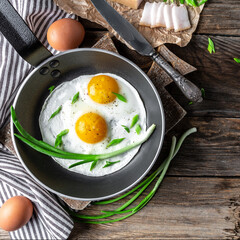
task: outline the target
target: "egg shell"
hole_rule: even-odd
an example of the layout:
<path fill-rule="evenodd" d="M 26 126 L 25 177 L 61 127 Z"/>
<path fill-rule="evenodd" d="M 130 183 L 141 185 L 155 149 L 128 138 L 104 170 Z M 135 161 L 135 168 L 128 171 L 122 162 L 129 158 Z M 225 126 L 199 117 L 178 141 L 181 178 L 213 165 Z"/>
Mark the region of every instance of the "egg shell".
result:
<path fill-rule="evenodd" d="M 14 231 L 20 228 L 26 224 L 30 219 L 33 213 L 33 206 L 31 201 L 27 198 L 23 196 L 16 196 L 9 199 L 4 203 L 0 209 L 0 228 L 1 228 L 6 231 Z"/>
<path fill-rule="evenodd" d="M 65 51 L 71 49 L 77 48 L 82 42 L 84 38 L 85 34 L 85 32 L 84 28 L 82 24 L 76 20 L 68 18 L 63 18 L 65 19 L 60 19 L 51 24 L 47 32 L 47 39 L 50 45 L 55 49 L 61 51 Z"/>

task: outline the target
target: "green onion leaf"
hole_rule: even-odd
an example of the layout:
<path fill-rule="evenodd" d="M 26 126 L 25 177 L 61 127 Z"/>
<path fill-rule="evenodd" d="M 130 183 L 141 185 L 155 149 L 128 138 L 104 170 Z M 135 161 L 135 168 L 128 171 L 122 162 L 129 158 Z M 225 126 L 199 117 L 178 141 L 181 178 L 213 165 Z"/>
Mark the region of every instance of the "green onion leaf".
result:
<path fill-rule="evenodd" d="M 240 58 L 234 58 L 235 62 L 240 63 Z"/>
<path fill-rule="evenodd" d="M 138 123 L 135 128 L 136 133 L 139 135 L 141 133 L 141 129 L 142 130 L 140 125 Z"/>
<path fill-rule="evenodd" d="M 187 104 L 192 105 L 194 103 L 191 101 Z"/>
<path fill-rule="evenodd" d="M 113 92 L 112 92 L 115 96 L 116 94 L 116 97 L 120 100 L 124 102 L 127 102 L 127 100 L 123 95 Z"/>
<path fill-rule="evenodd" d="M 139 115 L 135 115 L 132 120 L 132 122 L 130 128 L 131 128 L 137 123 L 139 119 Z"/>
<path fill-rule="evenodd" d="M 213 42 L 210 37 L 209 39 L 208 37 L 208 42 L 209 42 L 208 46 L 208 50 L 210 54 L 215 53 L 215 47 Z"/>
<path fill-rule="evenodd" d="M 125 138 L 121 138 L 119 139 L 115 139 L 110 142 L 107 146 L 106 148 L 109 148 L 110 146 L 114 146 L 122 142 Z"/>
<path fill-rule="evenodd" d="M 205 98 L 206 94 L 205 93 L 205 89 L 203 88 L 201 88 L 202 97 Z"/>
<path fill-rule="evenodd" d="M 203 0 L 198 4 L 199 6 L 202 5 L 208 1 L 209 0 Z"/>
<path fill-rule="evenodd" d="M 62 106 L 60 106 L 51 116 L 49 119 L 49 120 L 56 116 L 58 113 L 59 115 L 60 110 L 61 112 Z"/>
<path fill-rule="evenodd" d="M 124 125 L 120 125 L 129 133 L 130 133 L 130 129 L 126 126 Z"/>
<path fill-rule="evenodd" d="M 105 168 L 113 165 L 119 162 L 120 162 L 120 160 L 118 161 L 113 162 L 107 161 L 106 162 L 106 163 L 103 168 Z"/>
<path fill-rule="evenodd" d="M 96 167 L 98 160 L 94 160 L 96 161 L 93 161 L 91 165 L 90 170 L 91 171 Z"/>
<path fill-rule="evenodd" d="M 76 103 L 79 98 L 79 92 L 77 92 L 74 96 L 72 100 L 72 105 L 73 103 L 74 105 L 75 101 Z"/>
<path fill-rule="evenodd" d="M 70 129 L 66 129 L 64 130 L 57 135 L 55 142 L 55 147 L 56 147 L 60 146 L 61 148 L 62 144 L 62 137 L 67 134 L 68 134 L 69 130 Z"/>
<path fill-rule="evenodd" d="M 102 160 L 111 158 L 124 153 L 138 146 L 147 141 L 154 131 L 156 127 L 155 123 L 151 125 L 144 134 L 141 139 L 137 140 L 137 141 L 122 148 L 114 151 L 112 152 L 101 154 L 89 154 L 73 153 L 65 151 L 50 145 L 47 143 L 40 140 L 38 140 L 30 135 L 21 125 L 18 120 L 16 114 L 15 110 L 11 105 L 11 115 L 13 123 L 18 131 L 21 135 L 17 134 L 13 135 L 23 142 L 27 145 L 39 152 L 49 156 L 65 159 L 80 160 L 82 160 L 73 164 L 68 168 L 70 168 L 83 164 L 97 160 Z"/>
<path fill-rule="evenodd" d="M 47 89 L 51 92 L 50 93 L 54 90 L 55 86 L 54 85 L 50 87 Z"/>

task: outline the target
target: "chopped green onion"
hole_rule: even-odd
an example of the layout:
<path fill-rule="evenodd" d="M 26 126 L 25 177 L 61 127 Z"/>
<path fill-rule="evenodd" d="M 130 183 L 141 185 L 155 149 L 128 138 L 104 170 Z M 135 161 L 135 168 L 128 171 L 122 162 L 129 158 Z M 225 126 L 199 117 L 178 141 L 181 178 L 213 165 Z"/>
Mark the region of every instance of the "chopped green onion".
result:
<path fill-rule="evenodd" d="M 135 115 L 132 120 L 130 128 L 131 128 L 137 123 L 139 119 L 139 115 Z"/>
<path fill-rule="evenodd" d="M 140 125 L 138 124 L 137 123 L 135 130 L 138 135 L 141 133 L 141 129 L 142 130 Z"/>
<path fill-rule="evenodd" d="M 240 58 L 234 58 L 235 62 L 240 63 Z"/>
<path fill-rule="evenodd" d="M 203 0 L 198 4 L 199 6 L 202 5 L 208 1 L 209 0 Z"/>
<path fill-rule="evenodd" d="M 56 116 L 58 113 L 59 115 L 60 110 L 61 112 L 62 106 L 60 106 L 51 116 L 49 119 L 49 120 Z"/>
<path fill-rule="evenodd" d="M 124 125 L 120 125 L 129 133 L 130 133 L 130 129 L 126 126 Z"/>
<path fill-rule="evenodd" d="M 192 105 L 193 103 L 191 100 L 188 104 L 188 105 Z"/>
<path fill-rule="evenodd" d="M 54 90 L 55 86 L 54 85 L 50 87 L 47 89 L 51 92 L 50 93 Z"/>
<path fill-rule="evenodd" d="M 114 146 L 122 142 L 125 138 L 121 138 L 119 139 L 115 139 L 110 142 L 107 146 L 106 148 L 109 148 L 110 146 Z"/>
<path fill-rule="evenodd" d="M 79 92 L 77 92 L 74 96 L 72 100 L 72 105 L 73 103 L 74 105 L 75 101 L 76 103 L 79 98 Z"/>
<path fill-rule="evenodd" d="M 203 88 L 201 88 L 202 97 L 205 98 L 206 94 L 205 93 L 205 89 Z"/>
<path fill-rule="evenodd" d="M 127 100 L 123 95 L 113 92 L 112 92 L 115 96 L 116 94 L 116 97 L 120 100 L 124 102 L 127 102 Z"/>
<path fill-rule="evenodd" d="M 108 167 L 120 162 L 120 160 L 118 161 L 113 162 L 107 161 L 106 160 L 106 164 L 102 167 L 104 168 Z"/>
<path fill-rule="evenodd" d="M 94 160 L 96 161 L 93 161 L 91 165 L 90 170 L 91 171 L 96 167 L 98 160 Z"/>
<path fill-rule="evenodd" d="M 83 160 L 74 164 L 74 166 L 89 162 L 94 162 L 92 161 L 99 160 L 108 159 L 116 156 L 126 152 L 140 145 L 146 141 L 148 140 L 148 139 L 152 134 L 156 127 L 155 123 L 151 125 L 144 134 L 142 138 L 134 143 L 126 146 L 118 150 L 109 153 L 101 154 L 82 154 L 67 152 L 60 149 L 54 147 L 42 141 L 37 140 L 28 133 L 25 130 L 21 125 L 18 120 L 15 111 L 13 107 L 11 107 L 11 115 L 13 123 L 21 135 L 17 134 L 13 134 L 26 144 L 37 151 L 49 156 L 56 157 L 64 159 Z"/>
<path fill-rule="evenodd" d="M 213 42 L 210 37 L 209 39 L 208 37 L 208 42 L 209 42 L 208 46 L 208 50 L 210 54 L 215 53 L 215 47 Z"/>
<path fill-rule="evenodd" d="M 134 188 L 125 194 L 121 196 L 114 199 L 96 202 L 91 203 L 94 205 L 100 205 L 109 204 L 121 200 L 140 188 L 141 188 L 135 195 L 124 204 L 120 207 L 115 210 L 109 211 L 100 211 L 105 214 L 95 215 L 87 215 L 79 214 L 66 208 L 69 213 L 75 220 L 86 223 L 97 224 L 102 224 L 116 222 L 127 218 L 131 216 L 141 210 L 152 198 L 155 194 L 164 178 L 169 167 L 171 161 L 176 155 L 185 139 L 191 134 L 198 130 L 195 128 L 191 128 L 182 135 L 176 145 L 176 138 L 177 137 L 173 136 L 170 151 L 168 156 L 156 171 L 151 174 L 151 175 L 138 185 Z M 127 210 L 124 210 L 136 200 L 154 180 L 157 177 L 159 177 L 153 188 L 142 201 L 135 206 Z M 123 214 L 125 213 L 129 213 L 119 218 L 107 220 L 94 221 L 98 219 L 103 219 L 119 214 Z"/>
<path fill-rule="evenodd" d="M 67 133 L 68 135 L 69 129 L 66 129 L 62 131 L 57 135 L 55 142 L 55 147 L 61 146 L 60 147 L 62 146 L 62 137 L 66 135 Z"/>

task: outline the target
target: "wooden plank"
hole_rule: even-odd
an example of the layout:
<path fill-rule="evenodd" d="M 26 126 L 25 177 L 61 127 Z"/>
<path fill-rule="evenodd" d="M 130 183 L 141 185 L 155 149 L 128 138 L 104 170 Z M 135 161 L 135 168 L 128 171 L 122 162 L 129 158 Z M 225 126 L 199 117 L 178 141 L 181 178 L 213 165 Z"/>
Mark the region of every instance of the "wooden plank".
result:
<path fill-rule="evenodd" d="M 240 36 L 240 1 L 234 0 L 209 0 L 205 5 L 203 12 L 202 11 L 200 20 L 196 33 L 207 34 L 214 34 L 236 36 Z"/>
<path fill-rule="evenodd" d="M 154 197 L 146 207 L 133 216 L 123 221 L 110 224 L 100 225 L 82 224 L 77 222 L 70 238 L 71 239 L 163 239 L 238 239 L 239 235 L 239 209 L 240 179 L 211 178 L 167 177 Z M 115 209 L 121 205 L 126 201 L 122 201 L 114 204 L 110 207 L 92 206 L 80 213 L 91 214 L 99 214 L 99 210 L 105 209 Z"/>
<path fill-rule="evenodd" d="M 240 101 L 239 103 L 240 96 L 239 87 L 240 65 L 233 60 L 234 57 L 240 57 L 240 37 L 233 37 L 211 36 L 211 39 L 215 42 L 216 54 L 211 54 L 207 51 L 208 41 L 208 36 L 196 35 L 198 36 L 193 36 L 193 38 L 187 47 L 183 48 L 167 44 L 167 47 L 179 57 L 181 58 L 198 69 L 199 70 L 186 76 L 200 87 L 205 89 L 206 97 L 202 103 L 194 105 L 189 105 L 188 102 L 177 89 L 173 84 L 168 90 L 174 97 L 186 110 L 190 116 L 228 117 L 240 117 Z"/>
<path fill-rule="evenodd" d="M 215 118 L 207 117 L 203 118 L 199 117 L 190 118 L 186 118 L 169 133 L 165 139 L 163 151 L 160 159 L 163 159 L 167 152 L 170 145 L 171 135 L 175 135 L 178 136 L 186 130 L 194 126 L 198 128 L 198 132 L 188 138 L 184 143 L 177 156 L 173 161 L 168 175 L 187 176 L 231 176 L 240 177 L 240 163 L 239 165 L 240 147 L 239 143 L 240 135 L 240 118 Z"/>

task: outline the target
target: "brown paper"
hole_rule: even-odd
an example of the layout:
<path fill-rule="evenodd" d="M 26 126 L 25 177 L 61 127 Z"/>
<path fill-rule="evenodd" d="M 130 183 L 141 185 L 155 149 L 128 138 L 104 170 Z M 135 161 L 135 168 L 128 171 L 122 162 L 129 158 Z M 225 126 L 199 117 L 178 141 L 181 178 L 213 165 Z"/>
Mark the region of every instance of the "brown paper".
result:
<path fill-rule="evenodd" d="M 136 27 L 143 36 L 151 43 L 153 47 L 157 47 L 165 43 L 171 43 L 176 44 L 182 47 L 186 46 L 190 41 L 193 33 L 196 29 L 199 21 L 200 16 L 203 6 L 194 8 L 187 6 L 189 14 L 190 21 L 192 27 L 187 30 L 175 33 L 173 30 L 169 31 L 162 27 L 152 29 L 149 27 L 139 26 L 139 22 L 142 15 L 144 5 L 147 0 L 143 1 L 140 6 L 139 9 L 135 10 L 120 4 L 112 2 L 108 0 L 112 7 L 113 7 L 123 16 Z M 109 25 L 97 11 L 89 0 L 54 0 L 56 4 L 64 10 L 70 13 L 73 13 L 83 18 L 99 24 L 106 28 L 118 38 L 118 39 L 126 44 L 126 43 Z M 153 2 L 153 0 L 149 0 L 149 2 Z M 161 0 L 155 0 L 159 2 L 163 0 Z"/>

